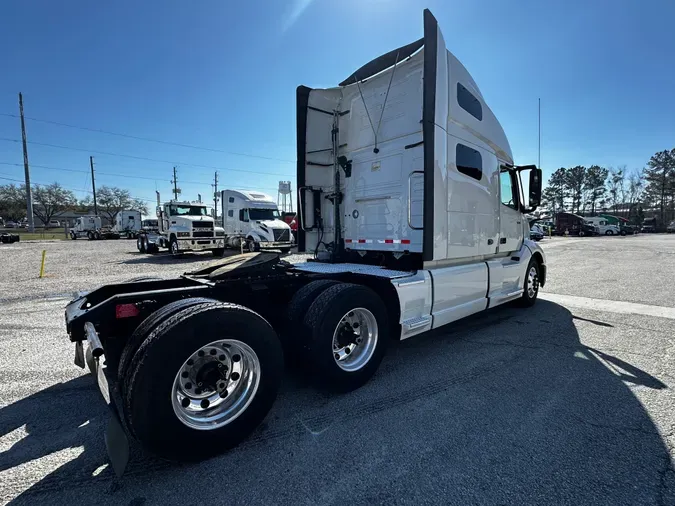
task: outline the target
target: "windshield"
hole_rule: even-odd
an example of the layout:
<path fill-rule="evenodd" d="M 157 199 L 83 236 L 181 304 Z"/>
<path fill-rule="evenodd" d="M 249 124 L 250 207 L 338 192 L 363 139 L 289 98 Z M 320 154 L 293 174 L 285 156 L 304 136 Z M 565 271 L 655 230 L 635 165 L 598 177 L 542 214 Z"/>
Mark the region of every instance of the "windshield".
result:
<path fill-rule="evenodd" d="M 169 209 L 169 214 L 172 216 L 208 216 L 206 207 L 202 206 L 180 205 L 172 205 Z"/>
<path fill-rule="evenodd" d="M 248 210 L 250 220 L 258 221 L 280 219 L 280 212 L 276 209 L 264 209 L 252 208 Z"/>

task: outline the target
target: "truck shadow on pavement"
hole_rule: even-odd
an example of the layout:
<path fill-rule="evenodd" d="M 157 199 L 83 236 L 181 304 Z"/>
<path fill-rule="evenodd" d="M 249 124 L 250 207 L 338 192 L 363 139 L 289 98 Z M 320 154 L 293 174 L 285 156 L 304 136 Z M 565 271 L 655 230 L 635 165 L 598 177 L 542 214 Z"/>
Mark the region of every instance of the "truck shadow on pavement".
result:
<path fill-rule="evenodd" d="M 116 481 L 109 466 L 97 473 L 107 462 L 102 434 L 108 414 L 90 375 L 46 389 L 0 410 L 0 438 L 25 424 L 27 435 L 0 456 L 0 472 L 66 448 L 84 447 L 81 454 L 39 479 L 40 470 L 16 472 L 9 486 L 19 494 L 10 504 L 56 503 L 87 504 L 193 504 L 214 502 L 214 490 L 222 488 L 227 504 L 390 504 L 420 502 L 439 504 L 675 504 L 675 473 L 666 443 L 629 386 L 661 390 L 668 386 L 641 369 L 581 342 L 571 313 L 561 306 L 541 299 L 533 309 L 499 308 L 420 337 L 392 345 L 377 375 L 365 387 L 346 395 L 328 395 L 309 386 L 297 375 L 288 375 L 269 418 L 239 448 L 205 462 L 189 465 L 173 465 L 136 453 L 123 479 Z"/>

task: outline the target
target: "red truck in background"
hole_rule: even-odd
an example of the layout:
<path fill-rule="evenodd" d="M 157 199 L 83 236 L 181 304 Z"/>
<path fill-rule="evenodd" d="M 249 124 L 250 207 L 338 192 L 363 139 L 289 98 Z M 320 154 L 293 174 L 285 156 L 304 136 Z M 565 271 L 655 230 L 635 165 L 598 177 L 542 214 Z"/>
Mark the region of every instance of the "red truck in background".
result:
<path fill-rule="evenodd" d="M 296 243 L 297 243 L 297 230 L 298 226 L 297 221 L 297 213 L 293 212 L 285 212 L 281 215 L 283 216 L 283 221 L 287 223 L 290 227 Z"/>

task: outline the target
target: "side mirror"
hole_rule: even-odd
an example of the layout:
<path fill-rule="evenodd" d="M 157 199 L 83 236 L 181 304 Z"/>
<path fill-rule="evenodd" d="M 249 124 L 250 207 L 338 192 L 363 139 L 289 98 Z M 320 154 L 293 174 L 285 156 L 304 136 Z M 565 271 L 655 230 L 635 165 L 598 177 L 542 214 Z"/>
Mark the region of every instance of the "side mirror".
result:
<path fill-rule="evenodd" d="M 161 208 L 162 207 L 158 206 L 156 208 L 156 214 L 157 218 L 161 218 Z"/>
<path fill-rule="evenodd" d="M 529 212 L 532 212 L 537 209 L 541 203 L 542 181 L 542 170 L 533 166 L 533 168 L 530 173 L 529 182 Z"/>

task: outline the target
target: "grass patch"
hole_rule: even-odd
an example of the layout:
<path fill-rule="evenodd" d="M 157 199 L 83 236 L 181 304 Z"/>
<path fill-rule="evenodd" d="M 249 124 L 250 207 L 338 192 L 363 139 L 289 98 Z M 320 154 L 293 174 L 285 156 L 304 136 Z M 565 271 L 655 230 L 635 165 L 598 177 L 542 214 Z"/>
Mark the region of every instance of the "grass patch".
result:
<path fill-rule="evenodd" d="M 30 233 L 27 229 L 13 229 L 4 229 L 0 230 L 0 234 L 3 233 L 14 234 L 19 235 L 21 241 L 32 240 L 63 240 L 68 238 L 65 234 L 65 228 L 57 228 L 42 230 L 44 229 L 36 229 L 34 233 Z"/>

